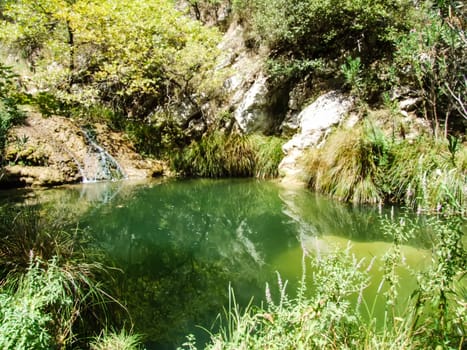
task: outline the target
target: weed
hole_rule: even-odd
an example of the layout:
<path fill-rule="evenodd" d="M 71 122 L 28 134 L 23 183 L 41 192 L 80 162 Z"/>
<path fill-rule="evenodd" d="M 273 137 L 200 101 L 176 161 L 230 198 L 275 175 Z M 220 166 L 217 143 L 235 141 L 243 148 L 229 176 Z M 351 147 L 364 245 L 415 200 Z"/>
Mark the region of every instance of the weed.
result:
<path fill-rule="evenodd" d="M 141 349 L 141 342 L 142 338 L 140 335 L 136 334 L 127 333 L 123 328 L 120 332 L 108 331 L 103 331 L 95 340 L 91 342 L 90 347 L 91 350 L 134 350 Z"/>

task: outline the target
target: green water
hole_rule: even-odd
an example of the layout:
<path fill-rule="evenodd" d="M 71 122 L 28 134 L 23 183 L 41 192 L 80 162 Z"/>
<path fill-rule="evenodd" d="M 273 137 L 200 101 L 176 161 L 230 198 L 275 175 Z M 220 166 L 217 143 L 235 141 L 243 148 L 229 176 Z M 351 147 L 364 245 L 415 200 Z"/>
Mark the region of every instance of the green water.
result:
<path fill-rule="evenodd" d="M 255 304 L 262 301 L 266 282 L 275 283 L 278 271 L 284 280 L 289 280 L 291 294 L 301 276 L 303 254 L 314 255 L 324 254 L 338 247 L 345 249 L 350 239 L 353 253 L 369 262 L 375 258 L 372 270 L 372 282 L 364 297 L 372 301 L 381 281 L 381 257 L 390 247 L 391 238 L 382 236 L 381 222 L 384 217 L 392 216 L 397 220 L 398 214 L 388 209 L 358 208 L 337 203 L 315 195 L 305 190 L 286 189 L 272 182 L 259 182 L 252 180 L 191 180 L 187 181 L 133 183 L 125 182 L 87 184 L 37 192 L 1 192 L 0 201 L 10 198 L 59 207 L 79 218 L 80 226 L 92 235 L 93 240 L 119 272 L 113 278 L 114 292 L 126 307 L 133 323 L 135 331 L 146 335 L 148 349 L 173 349 L 182 344 L 185 334 L 194 333 L 203 341 L 208 339 L 208 334 L 197 325 L 209 329 L 216 327 L 215 318 L 227 305 L 229 284 L 233 287 L 238 303 L 245 306 L 253 296 Z M 408 298 L 415 285 L 410 269 L 421 270 L 430 263 L 429 243 L 424 230 L 423 218 L 419 218 L 420 224 L 415 236 L 403 249 L 408 267 L 400 270 L 402 290 L 401 298 Z M 381 313 L 376 302 L 375 315 Z"/>

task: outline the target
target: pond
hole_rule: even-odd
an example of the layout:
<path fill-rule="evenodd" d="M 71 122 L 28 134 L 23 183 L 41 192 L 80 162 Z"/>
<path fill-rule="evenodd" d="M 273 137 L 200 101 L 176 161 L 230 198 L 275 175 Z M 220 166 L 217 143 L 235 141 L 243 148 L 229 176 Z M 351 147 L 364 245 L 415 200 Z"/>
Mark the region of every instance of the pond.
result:
<path fill-rule="evenodd" d="M 290 294 L 294 291 L 302 275 L 302 255 L 320 255 L 339 247 L 344 250 L 350 242 L 352 252 L 359 258 L 365 258 L 368 264 L 374 258 L 371 284 L 364 297 L 373 301 L 382 278 L 382 256 L 391 246 L 392 238 L 383 235 L 383 222 L 388 217 L 398 221 L 401 215 L 394 208 L 354 207 L 331 201 L 302 189 L 287 189 L 273 182 L 238 179 L 224 180 L 198 180 L 134 183 L 127 181 L 76 185 L 34 192 L 0 192 L 0 201 L 10 200 L 14 197 L 24 201 L 38 201 L 46 205 L 56 206 L 79 217 L 80 226 L 90 232 L 94 241 L 120 271 L 115 278 L 117 296 L 126 307 L 134 325 L 134 331 L 145 335 L 147 349 L 174 349 L 182 344 L 187 333 L 197 334 L 198 344 L 210 338 L 206 330 L 216 329 L 216 317 L 228 305 L 229 285 L 233 288 L 238 303 L 245 307 L 251 299 L 258 304 L 264 299 L 265 283 L 275 286 L 278 273 L 283 280 L 288 280 Z M 402 291 L 400 298 L 408 298 L 416 283 L 409 270 L 422 270 L 430 261 L 429 240 L 420 216 L 414 237 L 403 248 L 407 268 L 400 268 Z M 375 316 L 382 312 L 376 305 Z"/>

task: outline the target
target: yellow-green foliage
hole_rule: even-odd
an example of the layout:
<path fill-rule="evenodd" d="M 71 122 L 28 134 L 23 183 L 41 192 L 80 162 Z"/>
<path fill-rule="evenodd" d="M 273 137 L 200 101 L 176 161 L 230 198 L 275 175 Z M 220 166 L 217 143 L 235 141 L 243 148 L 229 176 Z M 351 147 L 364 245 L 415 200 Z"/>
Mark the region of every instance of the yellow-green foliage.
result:
<path fill-rule="evenodd" d="M 8 2 L 3 14 L 8 20 L 1 22 L 0 39 L 26 56 L 35 70 L 34 79 L 39 88 L 55 89 L 55 93 L 82 103 L 92 104 L 100 100 L 133 115 L 143 114 L 154 109 L 155 105 L 166 103 L 172 99 L 187 95 L 209 96 L 217 86 L 217 81 L 211 70 L 218 54 L 216 46 L 221 37 L 217 29 L 204 27 L 201 23 L 192 20 L 175 9 L 173 1 L 167 0 L 150 0 L 144 1 L 122 0 L 84 1 L 49 0 Z"/>

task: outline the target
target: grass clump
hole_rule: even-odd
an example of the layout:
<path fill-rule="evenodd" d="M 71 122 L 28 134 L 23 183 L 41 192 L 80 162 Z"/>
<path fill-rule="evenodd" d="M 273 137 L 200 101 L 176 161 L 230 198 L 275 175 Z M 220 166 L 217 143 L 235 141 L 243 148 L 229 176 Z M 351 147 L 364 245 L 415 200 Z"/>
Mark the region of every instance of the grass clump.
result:
<path fill-rule="evenodd" d="M 278 177 L 279 173 L 278 168 L 280 163 L 284 156 L 282 149 L 282 146 L 284 142 L 281 138 L 275 137 L 269 137 L 258 135 L 251 135 L 249 138 L 253 144 L 256 156 L 255 159 L 255 177 L 262 179 Z"/>
<path fill-rule="evenodd" d="M 383 200 L 384 194 L 378 183 L 382 175 L 380 165 L 386 162 L 387 147 L 384 138 L 372 128 L 338 129 L 328 140 L 325 147 L 314 150 L 310 157 L 310 187 L 315 191 L 327 194 L 339 200 L 357 203 L 378 203 Z"/>
<path fill-rule="evenodd" d="M 310 180 L 309 185 L 311 189 L 339 200 L 355 203 L 377 203 L 388 202 L 397 203 L 419 211 L 423 211 L 465 214 L 467 189 L 466 147 L 459 141 L 436 140 L 429 137 L 421 136 L 414 140 L 389 138 L 378 128 L 368 123 L 362 126 L 349 129 L 338 129 L 328 139 L 322 148 L 312 150 L 308 157 Z"/>
<path fill-rule="evenodd" d="M 254 171 L 254 154 L 251 143 L 246 137 L 238 135 L 233 135 L 227 136 L 220 132 L 214 132 L 205 136 L 198 142 L 192 142 L 188 147 L 183 150 L 181 155 L 171 159 L 175 169 L 182 172 L 186 176 L 219 178 L 220 177 L 243 177 L 252 176 Z"/>
<path fill-rule="evenodd" d="M 91 342 L 90 347 L 91 350 L 135 350 L 142 349 L 141 344 L 142 339 L 140 335 L 136 334 L 127 333 L 123 328 L 120 332 L 105 331 L 93 341 Z"/>
<path fill-rule="evenodd" d="M 251 136 L 247 136 L 235 134 L 226 135 L 220 131 L 215 131 L 206 135 L 198 142 L 194 141 L 178 155 L 172 157 L 172 166 L 178 171 L 186 176 L 218 178 L 223 177 L 245 177 L 272 178 L 278 176 L 278 165 L 282 157 L 281 144 L 281 140 L 277 138 L 269 138 L 257 135 Z"/>

